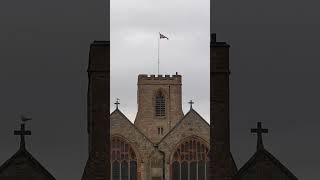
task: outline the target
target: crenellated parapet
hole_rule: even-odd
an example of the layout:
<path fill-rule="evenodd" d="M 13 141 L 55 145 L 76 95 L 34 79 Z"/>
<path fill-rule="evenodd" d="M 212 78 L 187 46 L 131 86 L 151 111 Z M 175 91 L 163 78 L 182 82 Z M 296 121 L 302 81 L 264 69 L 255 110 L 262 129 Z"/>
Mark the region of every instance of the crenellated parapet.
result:
<path fill-rule="evenodd" d="M 138 77 L 138 85 L 147 84 L 168 84 L 181 85 L 181 79 L 182 79 L 181 75 L 176 74 L 174 75 L 156 75 L 152 74 L 150 75 L 144 74 L 140 74 Z"/>

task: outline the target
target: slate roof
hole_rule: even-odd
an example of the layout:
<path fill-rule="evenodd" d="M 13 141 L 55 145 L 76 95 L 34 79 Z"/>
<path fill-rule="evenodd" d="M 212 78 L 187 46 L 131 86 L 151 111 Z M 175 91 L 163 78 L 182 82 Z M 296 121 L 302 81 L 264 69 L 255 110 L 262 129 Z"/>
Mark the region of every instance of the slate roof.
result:
<path fill-rule="evenodd" d="M 256 164 L 261 161 L 262 158 L 260 157 L 266 158 L 269 160 L 285 174 L 290 179 L 294 180 L 298 180 L 298 178 L 287 168 L 278 160 L 270 153 L 265 149 L 260 150 L 256 151 L 256 153 L 242 166 L 233 179 L 235 180 L 240 178 L 242 176 L 248 171 L 248 169 Z"/>
<path fill-rule="evenodd" d="M 127 119 L 127 121 L 133 128 L 137 130 L 137 132 L 138 132 L 146 139 L 152 144 L 154 143 L 143 133 L 126 117 L 120 110 L 121 109 L 116 108 L 118 109 L 116 109 L 110 114 L 110 118 L 113 114 L 117 113 L 122 116 L 126 121 Z"/>
<path fill-rule="evenodd" d="M 39 174 L 44 175 L 49 180 L 55 180 L 55 179 L 39 162 L 24 148 L 20 148 L 15 154 L 2 165 L 0 167 L 0 177 L 5 174 L 9 177 L 19 175 L 19 176 L 23 176 L 25 172 L 17 167 L 15 167 L 16 169 L 15 173 L 9 172 L 11 173 L 7 174 L 6 171 L 11 165 L 14 165 L 14 167 L 17 163 L 17 161 L 26 159 L 27 161 L 26 165 L 29 165 L 33 170 Z"/>
<path fill-rule="evenodd" d="M 268 133 L 268 129 L 266 129 L 262 128 L 261 122 L 257 122 L 257 128 L 255 129 L 251 129 L 251 133 L 257 133 L 257 148 L 255 153 L 243 166 L 236 174 L 233 179 L 235 180 L 244 178 L 248 179 L 247 174 L 249 177 L 249 179 L 255 178 L 263 178 L 263 179 L 267 178 L 271 178 L 274 180 L 283 179 L 283 175 L 287 176 L 286 177 L 285 179 L 294 180 L 298 180 L 298 178 L 278 160 L 270 153 L 264 148 L 263 142 L 262 133 Z M 270 165 L 272 164 L 273 166 Z M 278 168 L 276 169 L 273 168 Z"/>
<path fill-rule="evenodd" d="M 178 121 L 174 127 L 170 129 L 170 130 L 157 144 L 159 144 L 172 132 L 185 120 L 187 116 L 188 116 L 192 113 L 193 113 L 199 117 L 200 117 L 200 119 L 204 122 L 205 122 L 206 125 L 210 127 L 209 123 L 206 121 L 204 119 L 201 115 L 192 108 L 187 112 L 189 113 L 185 114 L 183 118 L 179 121 Z"/>

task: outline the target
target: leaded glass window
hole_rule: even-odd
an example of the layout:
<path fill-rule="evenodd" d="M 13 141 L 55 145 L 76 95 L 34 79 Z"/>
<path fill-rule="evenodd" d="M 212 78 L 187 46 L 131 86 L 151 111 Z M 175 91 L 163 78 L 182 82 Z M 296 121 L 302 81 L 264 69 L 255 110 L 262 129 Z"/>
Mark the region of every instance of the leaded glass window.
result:
<path fill-rule="evenodd" d="M 188 170 L 188 164 L 185 160 L 181 165 L 181 180 L 187 180 L 188 178 L 188 173 L 189 175 Z"/>
<path fill-rule="evenodd" d="M 112 179 L 115 180 L 120 180 L 120 166 L 119 162 L 116 161 L 112 163 Z"/>
<path fill-rule="evenodd" d="M 207 176 L 207 164 L 205 164 L 209 161 L 208 156 L 209 149 L 206 143 L 196 137 L 189 137 L 180 144 L 175 151 L 172 156 L 172 160 L 171 171 L 172 171 L 170 180 L 206 180 Z"/>
<path fill-rule="evenodd" d="M 180 180 L 180 163 L 176 161 L 174 161 L 172 165 L 172 172 L 173 170 L 172 176 L 172 180 Z"/>
<path fill-rule="evenodd" d="M 137 180 L 137 166 L 136 161 L 131 161 L 130 164 L 130 180 Z"/>
<path fill-rule="evenodd" d="M 190 180 L 197 180 L 197 162 L 191 162 L 190 165 Z"/>
<path fill-rule="evenodd" d="M 198 173 L 199 171 L 198 176 L 198 180 L 205 180 L 205 167 L 206 169 L 205 164 L 204 162 L 199 162 L 198 167 Z"/>
<path fill-rule="evenodd" d="M 121 180 L 128 180 L 128 163 L 125 161 L 124 160 L 121 164 Z"/>
<path fill-rule="evenodd" d="M 137 162 L 136 155 L 133 149 L 130 144 L 123 139 L 119 137 L 112 137 L 111 146 L 111 158 L 112 180 L 137 180 Z"/>

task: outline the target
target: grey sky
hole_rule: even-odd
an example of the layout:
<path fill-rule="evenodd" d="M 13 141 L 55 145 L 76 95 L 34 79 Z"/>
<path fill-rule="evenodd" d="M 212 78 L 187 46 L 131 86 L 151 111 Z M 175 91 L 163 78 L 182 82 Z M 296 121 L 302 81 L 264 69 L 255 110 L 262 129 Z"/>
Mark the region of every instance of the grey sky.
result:
<path fill-rule="evenodd" d="M 160 45 L 160 74 L 168 74 L 173 75 L 176 71 L 183 76 L 183 108 L 185 113 L 189 110 L 189 106 L 187 102 L 192 99 L 196 102 L 195 109 L 207 120 L 209 120 L 209 59 L 210 15 L 209 0 L 165 0 L 161 1 L 153 0 L 139 0 L 133 1 L 121 0 L 111 1 L 111 88 L 111 111 L 114 110 L 114 102 L 116 98 L 120 98 L 121 103 L 120 108 L 127 117 L 133 122 L 137 111 L 137 78 L 138 74 L 157 74 L 158 39 L 160 32 L 169 37 L 169 41 L 161 38 Z"/>
<path fill-rule="evenodd" d="M 89 46 L 92 41 L 108 39 L 108 22 L 106 0 L 66 0 L 47 1 L 39 0 L 23 1 L 1 0 L 0 5 L 0 112 L 1 116 L 0 133 L 0 164 L 9 158 L 18 148 L 18 137 L 13 137 L 13 130 L 19 127 L 19 114 L 24 113 L 33 117 L 33 121 L 28 123 L 27 128 L 32 130 L 33 136 L 27 138 L 28 150 L 58 179 L 76 180 L 81 177 L 87 156 L 86 107 L 87 76 L 86 71 L 88 60 Z M 264 136 L 265 147 L 272 153 L 301 179 L 306 180 L 317 179 L 320 146 L 316 139 L 320 134 L 318 130 L 320 117 L 319 112 L 320 93 L 319 79 L 320 75 L 319 66 L 320 17 L 318 1 L 278 0 L 259 1 L 249 0 L 236 1 L 221 0 L 215 1 L 214 16 L 215 28 L 219 40 L 226 41 L 231 44 L 231 129 L 232 151 L 239 168 L 249 159 L 255 149 L 256 137 L 249 133 L 249 129 L 255 126 L 257 121 L 262 121 L 264 127 L 269 128 L 270 133 Z M 169 37 L 171 41 L 161 40 L 161 71 L 171 75 L 177 71 L 183 75 L 183 100 L 185 113 L 187 108 L 186 100 L 196 100 L 195 109 L 207 119 L 208 113 L 206 97 L 208 93 L 208 80 L 200 80 L 196 78 L 208 78 L 204 64 L 208 63 L 209 37 L 208 1 L 190 0 L 152 1 L 129 1 L 117 0 L 112 2 L 111 14 L 119 20 L 111 22 L 112 28 L 118 28 L 111 32 L 112 59 L 111 64 L 112 98 L 119 97 L 121 101 L 121 109 L 132 121 L 136 111 L 136 80 L 138 73 L 156 73 L 157 51 L 156 37 L 159 30 Z M 122 91 L 124 86 L 129 94 Z"/>

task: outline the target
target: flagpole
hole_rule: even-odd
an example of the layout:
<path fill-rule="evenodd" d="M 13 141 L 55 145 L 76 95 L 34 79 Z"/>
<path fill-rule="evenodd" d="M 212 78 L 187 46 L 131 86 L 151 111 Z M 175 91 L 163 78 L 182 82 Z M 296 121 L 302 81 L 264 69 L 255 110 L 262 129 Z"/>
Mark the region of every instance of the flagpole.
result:
<path fill-rule="evenodd" d="M 159 31 L 158 40 L 158 74 L 159 76 L 159 72 L 160 60 L 160 54 L 159 56 L 160 50 L 160 33 Z"/>

